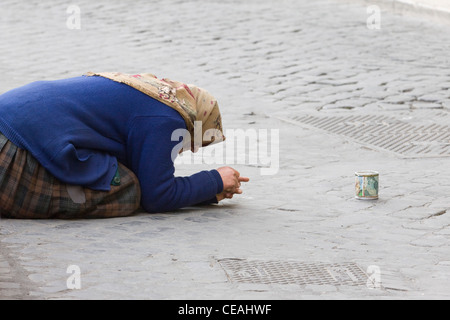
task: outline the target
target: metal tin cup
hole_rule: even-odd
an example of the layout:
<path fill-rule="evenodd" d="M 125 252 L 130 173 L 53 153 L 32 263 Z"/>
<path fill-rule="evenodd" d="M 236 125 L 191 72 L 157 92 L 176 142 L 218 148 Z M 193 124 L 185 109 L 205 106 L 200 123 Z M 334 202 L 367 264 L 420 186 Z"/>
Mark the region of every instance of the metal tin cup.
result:
<path fill-rule="evenodd" d="M 368 170 L 361 171 L 355 172 L 355 184 L 356 198 L 363 200 L 371 200 L 378 199 L 379 172 Z"/>

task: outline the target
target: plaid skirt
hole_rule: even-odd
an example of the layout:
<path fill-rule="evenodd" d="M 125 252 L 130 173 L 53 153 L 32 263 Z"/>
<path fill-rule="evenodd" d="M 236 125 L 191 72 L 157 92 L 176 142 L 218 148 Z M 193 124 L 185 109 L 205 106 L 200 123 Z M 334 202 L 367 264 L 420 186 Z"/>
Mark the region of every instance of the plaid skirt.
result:
<path fill-rule="evenodd" d="M 141 196 L 139 182 L 135 174 L 119 162 L 118 171 L 109 191 L 98 191 L 66 184 L 58 180 L 43 167 L 39 163 L 29 152 L 16 146 L 0 133 L 0 218 L 37 219 L 47 219 L 51 218 L 60 219 L 95 218 L 106 218 L 127 216 L 132 214 L 139 209 Z"/>

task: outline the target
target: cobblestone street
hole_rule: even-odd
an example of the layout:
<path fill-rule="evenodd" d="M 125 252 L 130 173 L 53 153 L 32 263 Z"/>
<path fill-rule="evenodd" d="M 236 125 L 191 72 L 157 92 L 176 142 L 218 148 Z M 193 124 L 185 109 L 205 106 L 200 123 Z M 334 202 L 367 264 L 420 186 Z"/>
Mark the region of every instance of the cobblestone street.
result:
<path fill-rule="evenodd" d="M 450 142 L 450 25 L 381 11 L 380 29 L 367 28 L 368 13 L 366 2 L 337 0 L 163 1 L 78 1 L 80 29 L 68 27 L 70 3 L 65 1 L 21 1 L 3 0 L 0 5 L 0 93 L 37 80 L 50 80 L 82 75 L 89 71 L 149 72 L 156 75 L 199 85 L 215 95 L 220 105 L 225 129 L 279 130 L 279 161 L 274 175 L 262 175 L 260 170 L 268 164 L 239 163 L 232 165 L 252 180 L 244 188 L 244 194 L 215 206 L 188 208 L 168 214 L 138 214 L 132 217 L 103 220 L 62 221 L 0 220 L 0 299 L 427 299 L 450 298 L 450 189 L 449 170 Z M 257 270 L 258 261 L 284 266 L 291 262 L 305 264 L 306 283 L 298 283 L 299 274 L 287 272 L 285 282 L 260 282 L 267 269 L 253 276 L 253 283 L 237 280 L 225 266 L 226 259 L 250 262 L 249 270 Z M 373 201 L 355 200 L 354 172 L 365 168 L 380 172 L 380 199 Z M 346 277 L 355 280 L 347 267 L 332 272 L 344 264 L 358 265 L 368 279 L 352 285 L 339 282 Z M 222 165 L 177 163 L 177 175 L 186 175 Z M 79 266 L 81 289 L 70 288 L 68 266 Z M 334 281 L 312 281 L 323 276 L 307 268 L 310 264 L 324 266 Z M 251 271 L 239 269 L 240 275 L 251 276 Z M 372 133 L 363 135 L 369 126 Z"/>

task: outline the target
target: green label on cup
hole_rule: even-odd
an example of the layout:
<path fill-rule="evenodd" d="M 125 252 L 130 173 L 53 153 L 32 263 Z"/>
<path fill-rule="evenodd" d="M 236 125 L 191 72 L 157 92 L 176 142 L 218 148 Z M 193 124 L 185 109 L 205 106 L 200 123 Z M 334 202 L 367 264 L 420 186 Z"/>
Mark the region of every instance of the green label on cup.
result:
<path fill-rule="evenodd" d="M 356 198 L 361 199 L 377 199 L 378 197 L 379 180 L 379 176 L 377 172 L 373 171 L 365 171 L 361 172 L 355 172 L 355 184 Z"/>

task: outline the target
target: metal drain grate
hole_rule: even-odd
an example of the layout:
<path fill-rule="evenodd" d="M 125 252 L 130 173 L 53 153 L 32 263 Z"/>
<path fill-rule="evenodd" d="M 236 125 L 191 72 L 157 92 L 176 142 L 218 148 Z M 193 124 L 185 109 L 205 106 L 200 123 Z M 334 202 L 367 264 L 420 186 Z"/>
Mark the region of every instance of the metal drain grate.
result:
<path fill-rule="evenodd" d="M 308 115 L 296 116 L 289 118 L 279 118 L 282 120 L 314 127 L 336 134 L 342 135 L 355 141 L 362 144 L 389 151 L 406 158 L 429 157 L 450 157 L 450 126 L 444 124 L 432 123 L 423 124 L 417 123 L 411 123 L 407 120 L 401 120 L 396 118 L 383 115 L 366 115 L 332 116 L 324 116 Z M 447 117 L 447 114 L 443 114 L 440 118 L 442 121 L 442 116 Z"/>
<path fill-rule="evenodd" d="M 349 286 L 367 285 L 368 278 L 361 268 L 354 263 L 336 263 L 332 264 L 322 263 L 307 263 L 291 261 L 252 261 L 241 259 L 221 259 L 219 262 L 226 273 L 231 282 L 245 283 L 268 284 L 329 285 L 351 285 Z"/>

